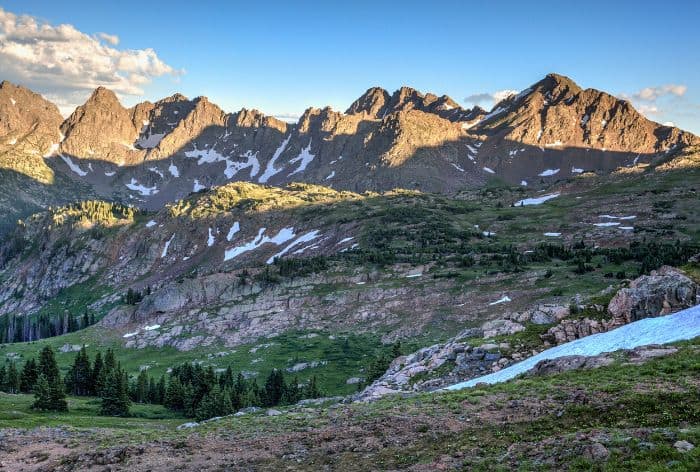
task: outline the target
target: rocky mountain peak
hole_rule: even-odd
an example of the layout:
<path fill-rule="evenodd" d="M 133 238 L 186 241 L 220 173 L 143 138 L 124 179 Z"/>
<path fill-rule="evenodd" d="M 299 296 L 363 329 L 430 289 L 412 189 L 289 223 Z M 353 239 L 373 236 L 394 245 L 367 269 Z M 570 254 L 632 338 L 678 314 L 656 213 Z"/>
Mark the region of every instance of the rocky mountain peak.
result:
<path fill-rule="evenodd" d="M 385 109 L 386 104 L 388 103 L 391 97 L 389 93 L 385 89 L 378 87 L 371 87 L 347 109 L 346 114 L 352 114 L 365 113 L 374 118 L 381 117 Z"/>
<path fill-rule="evenodd" d="M 79 157 L 85 157 L 122 164 L 136 158 L 128 155 L 128 151 L 133 150 L 133 143 L 137 139 L 139 132 L 132 119 L 132 113 L 121 105 L 115 93 L 103 87 L 98 87 L 84 104 L 78 107 L 62 125 L 61 130 L 65 137 L 60 149 L 61 153 Z"/>
<path fill-rule="evenodd" d="M 0 86 L 0 169 L 7 169 L 27 175 L 43 183 L 49 183 L 53 177 L 53 173 L 48 167 L 41 156 L 50 153 L 55 145 L 60 139 L 59 127 L 63 119 L 57 107 L 40 95 L 24 87 L 16 85 L 8 81 L 1 81 Z"/>

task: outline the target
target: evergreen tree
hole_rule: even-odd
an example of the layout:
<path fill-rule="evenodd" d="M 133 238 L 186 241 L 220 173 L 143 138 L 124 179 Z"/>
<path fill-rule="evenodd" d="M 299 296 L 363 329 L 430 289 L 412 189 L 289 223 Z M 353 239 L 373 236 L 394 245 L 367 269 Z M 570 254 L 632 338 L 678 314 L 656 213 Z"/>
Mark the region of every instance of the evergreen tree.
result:
<path fill-rule="evenodd" d="M 69 389 L 74 395 L 83 396 L 89 395 L 93 389 L 92 380 L 92 371 L 88 355 L 85 346 L 83 346 L 76 356 L 72 366 L 67 377 L 66 384 Z"/>
<path fill-rule="evenodd" d="M 196 414 L 196 409 L 198 405 L 198 398 L 195 391 L 194 387 L 190 384 L 185 384 L 182 389 L 183 393 L 183 407 L 184 415 L 188 417 L 194 417 Z"/>
<path fill-rule="evenodd" d="M 53 350 L 50 346 L 46 345 L 40 352 L 38 369 L 40 374 L 44 375 L 49 383 L 50 384 L 60 377 L 59 369 L 55 357 Z"/>
<path fill-rule="evenodd" d="M 91 394 L 98 396 L 102 393 L 105 383 L 105 379 L 104 364 L 102 358 L 101 352 L 98 351 L 95 357 L 91 374 Z"/>
<path fill-rule="evenodd" d="M 14 362 L 9 364 L 6 376 L 6 392 L 14 394 L 19 393 L 20 389 L 20 377 L 17 370 Z"/>
<path fill-rule="evenodd" d="M 23 393 L 31 393 L 38 379 L 39 374 L 38 369 L 36 362 L 34 358 L 30 358 L 25 364 L 22 370 L 20 378 L 20 391 Z"/>
<path fill-rule="evenodd" d="M 42 350 L 39 357 L 38 372 L 46 378 L 48 384 L 49 398 L 49 409 L 56 411 L 67 411 L 67 403 L 65 397 L 64 385 L 60 377 L 60 374 L 54 353 L 51 347 L 47 345 Z"/>
<path fill-rule="evenodd" d="M 273 406 L 279 404 L 285 391 L 285 384 L 282 372 L 278 369 L 274 369 L 269 375 L 266 381 L 264 395 L 266 406 Z"/>
<path fill-rule="evenodd" d="M 148 377 L 145 370 L 140 372 L 135 383 L 134 394 L 132 397 L 133 400 L 138 403 L 147 403 L 148 399 L 149 390 Z"/>
<path fill-rule="evenodd" d="M 218 385 L 214 385 L 212 389 L 206 394 L 202 398 L 195 410 L 195 418 L 200 421 L 217 416 L 225 415 L 223 396 L 221 390 Z"/>
<path fill-rule="evenodd" d="M 0 366 L 0 391 L 5 391 L 6 387 L 6 379 L 7 373 L 6 368 L 4 365 Z"/>
<path fill-rule="evenodd" d="M 304 395 L 303 393 L 304 398 L 318 398 L 322 396 L 320 391 L 317 385 L 317 381 L 316 376 L 312 376 L 312 377 L 309 381 L 309 383 L 305 386 L 304 391 Z"/>
<path fill-rule="evenodd" d="M 101 397 L 101 414 L 107 416 L 128 416 L 130 403 L 128 392 L 128 378 L 119 365 L 116 365 L 114 368 L 110 369 L 105 378 L 105 385 Z"/>
<path fill-rule="evenodd" d="M 282 397 L 281 402 L 283 404 L 289 405 L 297 403 L 301 398 L 301 393 L 298 386 L 298 378 L 295 376 L 289 384 L 287 384 L 284 393 Z"/>
<path fill-rule="evenodd" d="M 172 376 L 169 381 L 163 399 L 163 404 L 168 408 L 175 411 L 182 411 L 184 408 L 184 396 L 183 387 L 178 377 Z"/>
<path fill-rule="evenodd" d="M 153 403 L 162 404 L 164 403 L 164 401 L 166 388 L 165 377 L 166 376 L 162 375 L 159 380 L 157 387 L 157 396 Z"/>
<path fill-rule="evenodd" d="M 35 400 L 31 407 L 33 409 L 41 411 L 47 411 L 52 410 L 51 393 L 49 383 L 45 375 L 42 372 L 39 376 L 34 388 L 34 392 Z"/>

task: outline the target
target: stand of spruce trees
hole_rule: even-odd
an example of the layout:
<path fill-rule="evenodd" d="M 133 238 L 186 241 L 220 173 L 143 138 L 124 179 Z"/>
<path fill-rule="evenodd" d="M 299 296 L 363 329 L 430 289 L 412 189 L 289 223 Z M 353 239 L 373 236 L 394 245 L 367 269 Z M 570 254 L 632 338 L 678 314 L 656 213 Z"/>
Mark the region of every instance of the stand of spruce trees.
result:
<path fill-rule="evenodd" d="M 174 367 L 169 375 L 157 379 L 150 377 L 144 369 L 134 378 L 129 377 L 111 349 L 107 350 L 104 356 L 98 350 L 92 363 L 85 347 L 81 348 L 62 380 L 52 348 L 48 346 L 41 351 L 38 362 L 33 358 L 26 361 L 20 371 L 14 362 L 0 368 L 0 390 L 10 393 L 33 393 L 35 397 L 33 408 L 43 411 L 67 411 L 66 392 L 72 395 L 97 397 L 101 399 L 100 414 L 108 416 L 129 416 L 131 403 L 162 404 L 169 409 L 198 420 L 227 415 L 248 407 L 268 407 L 293 404 L 302 399 L 321 397 L 315 376 L 302 385 L 296 377 L 287 380 L 281 370 L 272 370 L 261 387 L 255 379 L 247 379 L 240 373 L 235 374 L 230 367 L 218 374 L 211 366 L 206 368 L 194 363 L 187 363 Z"/>

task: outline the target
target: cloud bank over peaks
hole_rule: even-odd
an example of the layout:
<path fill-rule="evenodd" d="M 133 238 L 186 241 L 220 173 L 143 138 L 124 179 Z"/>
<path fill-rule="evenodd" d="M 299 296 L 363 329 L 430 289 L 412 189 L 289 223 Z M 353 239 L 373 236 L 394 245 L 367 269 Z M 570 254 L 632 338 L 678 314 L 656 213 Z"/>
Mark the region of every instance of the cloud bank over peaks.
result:
<path fill-rule="evenodd" d="M 144 94 L 143 87 L 151 83 L 154 78 L 165 76 L 177 77 L 185 72 L 176 69 L 162 61 L 152 48 L 118 50 L 119 36 L 101 32 L 91 35 L 80 31 L 70 24 L 51 25 L 28 15 L 17 15 L 0 8 L 0 69 L 2 78 L 28 87 L 40 92 L 57 103 L 63 114 L 70 113 L 79 104 L 98 86 L 106 86 L 121 95 L 139 96 Z"/>

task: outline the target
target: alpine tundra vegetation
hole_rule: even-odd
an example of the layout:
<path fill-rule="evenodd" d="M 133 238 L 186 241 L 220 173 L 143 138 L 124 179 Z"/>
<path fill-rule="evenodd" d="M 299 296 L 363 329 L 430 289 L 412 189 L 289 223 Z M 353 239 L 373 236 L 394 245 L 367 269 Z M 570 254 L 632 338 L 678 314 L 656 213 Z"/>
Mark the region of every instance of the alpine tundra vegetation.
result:
<path fill-rule="evenodd" d="M 700 470 L 700 137 L 660 118 L 674 106 L 678 117 L 691 116 L 693 92 L 669 72 L 667 84 L 630 94 L 585 88 L 561 73 L 515 74 L 529 86 L 455 99 L 405 86 L 368 88 L 343 111 L 311 107 L 295 116 L 245 108 L 229 113 L 206 97 L 177 93 L 149 102 L 168 75 L 194 93 L 196 71 L 172 67 L 152 49 L 127 49 L 110 33 L 84 33 L 71 24 L 53 24 L 68 15 L 112 18 L 99 24 L 123 30 L 128 47 L 146 40 L 187 64 L 201 64 L 190 48 L 203 44 L 188 31 L 179 39 L 152 22 L 147 36 L 137 32 L 144 18 L 133 18 L 133 28 L 117 21 L 116 6 L 80 9 L 68 4 L 60 15 L 44 4 L 49 21 L 0 9 L 0 145 L 0 471 L 155 470 Z M 315 56 L 306 38 L 289 50 L 289 25 L 267 17 L 265 27 L 279 26 L 280 42 L 274 48 L 245 22 L 239 27 L 253 36 L 240 40 L 279 59 L 277 47 L 299 58 Z M 480 24 L 472 38 L 460 23 L 459 47 L 474 53 L 475 38 L 494 57 L 506 47 Z M 379 45 L 360 40 L 348 47 L 368 62 L 360 67 L 349 51 L 353 84 L 376 62 Z M 301 84 L 290 72 L 287 95 L 312 100 L 316 66 L 310 63 Z M 413 1 L 392 12 L 380 1 L 374 8 L 386 20 L 420 12 Z M 438 49 L 413 67 L 418 83 L 451 85 L 451 80 L 423 80 Z M 338 6 L 298 7 L 317 19 L 328 15 L 346 25 Z M 233 6 L 191 6 L 191 14 L 224 18 Z M 337 33 L 319 24 L 313 47 L 337 45 Z M 465 17 L 466 9 L 437 4 L 446 23 Z M 201 87 L 231 104 L 214 74 Z M 383 31 L 388 25 L 373 22 L 372 33 L 386 39 L 386 52 L 401 53 Z M 211 30 L 197 33 L 226 43 L 230 39 L 212 19 Z M 347 6 L 361 37 L 368 19 Z M 485 63 L 462 75 L 489 77 Z M 181 52 L 161 43 L 161 35 L 183 44 Z M 158 3 L 138 6 L 155 18 Z M 189 21 L 173 6 L 172 21 Z M 515 27 L 510 13 L 503 15 L 504 26 Z M 241 61 L 250 61 L 249 52 L 235 52 Z"/>

